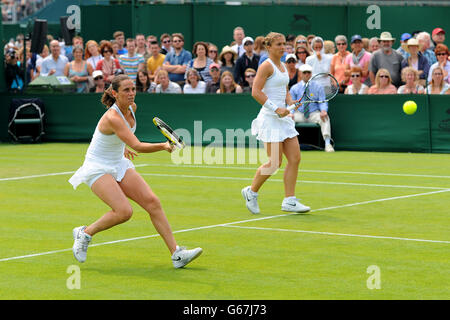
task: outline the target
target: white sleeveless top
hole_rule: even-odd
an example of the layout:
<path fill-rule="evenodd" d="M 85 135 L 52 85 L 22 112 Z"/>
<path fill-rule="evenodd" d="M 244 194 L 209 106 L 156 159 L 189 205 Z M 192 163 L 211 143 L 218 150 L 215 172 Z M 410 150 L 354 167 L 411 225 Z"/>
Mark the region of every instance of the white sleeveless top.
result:
<path fill-rule="evenodd" d="M 274 70 L 272 74 L 266 81 L 263 90 L 262 90 L 271 101 L 278 107 L 285 107 L 286 101 L 287 88 L 289 81 L 289 75 L 284 63 L 281 63 L 285 72 L 281 72 L 278 68 L 270 58 L 266 59 L 272 64 Z M 268 114 L 275 115 L 276 113 L 265 108 L 262 108 L 261 112 L 264 114 Z"/>
<path fill-rule="evenodd" d="M 101 133 L 99 129 L 97 124 L 93 137 L 87 151 L 86 155 L 86 159 L 104 163 L 105 162 L 109 163 L 114 162 L 121 161 L 124 157 L 125 143 L 115 134 L 108 135 Z M 135 115 L 131 106 L 129 108 L 132 114 L 135 121 L 133 128 L 131 128 L 128 122 L 123 115 L 118 106 L 115 103 L 111 108 L 115 110 L 123 119 L 132 132 L 134 133 L 136 129 L 136 119 Z"/>
<path fill-rule="evenodd" d="M 361 84 L 360 90 L 359 90 L 357 94 L 362 94 L 363 94 L 363 91 L 368 87 L 364 84 Z M 348 94 L 356 94 L 356 93 L 353 92 L 353 85 L 349 85 L 347 88 L 348 90 Z"/>

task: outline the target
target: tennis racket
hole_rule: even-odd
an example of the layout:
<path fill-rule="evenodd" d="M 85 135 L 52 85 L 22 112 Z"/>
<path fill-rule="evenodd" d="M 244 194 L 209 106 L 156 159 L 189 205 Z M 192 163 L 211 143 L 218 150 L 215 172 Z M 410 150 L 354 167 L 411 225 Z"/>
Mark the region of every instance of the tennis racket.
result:
<path fill-rule="evenodd" d="M 162 120 L 157 117 L 153 117 L 153 122 L 156 126 L 166 138 L 169 142 L 170 143 L 181 149 L 185 148 L 185 144 L 179 136 L 174 132 L 170 126 L 169 126 Z"/>
<path fill-rule="evenodd" d="M 301 104 L 314 103 L 322 103 L 327 102 L 334 98 L 338 94 L 339 90 L 339 84 L 335 77 L 328 73 L 318 73 L 311 78 L 307 83 L 305 87 L 304 93 L 299 101 L 287 107 L 288 110 L 290 111 L 294 110 L 297 106 Z"/>

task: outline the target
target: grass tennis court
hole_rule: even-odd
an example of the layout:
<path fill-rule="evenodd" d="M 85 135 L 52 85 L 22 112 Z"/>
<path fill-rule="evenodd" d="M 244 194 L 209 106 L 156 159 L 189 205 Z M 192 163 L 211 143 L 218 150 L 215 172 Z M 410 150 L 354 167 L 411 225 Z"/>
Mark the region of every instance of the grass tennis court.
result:
<path fill-rule="evenodd" d="M 449 299 L 450 262 L 450 155 L 428 154 L 344 152 L 329 153 L 312 151 L 303 152 L 296 195 L 313 210 L 306 214 L 287 214 L 280 209 L 283 194 L 282 169 L 262 187 L 259 198 L 261 215 L 252 215 L 247 211 L 240 190 L 250 182 L 258 165 L 174 165 L 169 154 L 164 152 L 139 156 L 133 163 L 160 198 L 179 245 L 204 248 L 202 256 L 182 270 L 173 269 L 168 250 L 156 232 L 144 210 L 133 204 L 134 214 L 130 221 L 95 236 L 89 248 L 87 261 L 80 265 L 72 255 L 72 228 L 97 220 L 108 208 L 83 184 L 75 192 L 67 181 L 73 172 L 82 164 L 87 144 L 4 145 L 0 145 L 0 232 L 0 299 L 284 299 Z M 71 274 L 66 272 L 72 264 L 80 267 L 80 289 L 69 290 L 66 283 Z M 369 289 L 374 274 L 366 271 L 376 265 L 380 289 Z"/>

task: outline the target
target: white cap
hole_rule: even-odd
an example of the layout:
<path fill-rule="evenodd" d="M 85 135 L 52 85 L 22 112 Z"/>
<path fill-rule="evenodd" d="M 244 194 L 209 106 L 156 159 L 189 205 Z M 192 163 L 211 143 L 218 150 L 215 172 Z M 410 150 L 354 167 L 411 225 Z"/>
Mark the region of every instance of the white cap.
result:
<path fill-rule="evenodd" d="M 92 74 L 93 79 L 94 79 L 99 76 L 103 76 L 103 72 L 100 70 L 95 70 Z"/>
<path fill-rule="evenodd" d="M 296 58 L 295 54 L 291 54 L 293 53 L 286 55 L 285 61 L 288 61 L 290 59 L 295 59 L 293 60 L 297 61 L 297 56 Z"/>
<path fill-rule="evenodd" d="M 311 66 L 308 64 L 304 64 L 300 66 L 299 70 L 302 72 L 303 72 L 307 71 L 312 72 L 312 66 Z"/>
<path fill-rule="evenodd" d="M 254 42 L 253 38 L 249 37 L 245 37 L 242 42 L 242 43 L 244 46 L 247 41 L 251 41 L 253 44 Z"/>

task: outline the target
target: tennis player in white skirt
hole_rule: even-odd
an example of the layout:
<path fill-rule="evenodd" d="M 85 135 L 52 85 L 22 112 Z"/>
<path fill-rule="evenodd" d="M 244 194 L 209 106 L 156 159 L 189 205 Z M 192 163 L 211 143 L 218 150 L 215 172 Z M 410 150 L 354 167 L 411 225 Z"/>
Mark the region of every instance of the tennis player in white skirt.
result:
<path fill-rule="evenodd" d="M 256 135 L 257 139 L 263 141 L 269 160 L 258 168 L 251 185 L 243 188 L 241 192 L 249 211 L 254 214 L 261 213 L 257 200 L 259 190 L 267 179 L 281 167 L 283 153 L 286 157 L 287 163 L 284 173 L 284 182 L 285 196 L 282 202 L 281 210 L 291 212 L 308 212 L 310 208 L 300 203 L 299 199 L 295 197 L 295 189 L 298 173 L 298 169 L 301 158 L 300 150 L 295 123 L 286 106 L 294 103 L 288 89 L 289 78 L 287 69 L 280 59 L 284 55 L 286 41 L 283 34 L 272 32 L 265 37 L 265 44 L 270 57 L 260 65 L 257 71 L 252 90 L 252 95 L 256 101 L 262 105 L 261 110 L 251 126 L 252 134 Z"/>
<path fill-rule="evenodd" d="M 135 112 L 137 107 L 134 101 L 136 93 L 135 83 L 126 75 L 118 75 L 113 80 L 111 85 L 105 92 L 102 98 L 102 102 L 108 109 L 101 118 L 98 123 L 86 154 L 84 163 L 69 180 L 75 189 L 82 183 L 87 184 L 96 195 L 112 209 L 90 225 L 73 228 L 73 236 L 74 240 L 73 251 L 74 256 L 80 263 L 86 260 L 88 246 L 95 234 L 127 221 L 131 218 L 133 210 L 128 198 L 132 199 L 149 213 L 152 223 L 165 242 L 172 256 L 172 260 L 174 268 L 180 268 L 196 258 L 203 252 L 201 248 L 189 250 L 183 247 L 178 246 L 175 240 L 169 223 L 158 198 L 145 181 L 136 171 L 131 160 L 138 154 L 126 147 L 126 145 L 137 152 L 148 153 L 163 151 L 172 152 L 174 147 L 168 142 L 164 143 L 141 143 L 134 134 L 136 127 L 136 121 Z"/>

